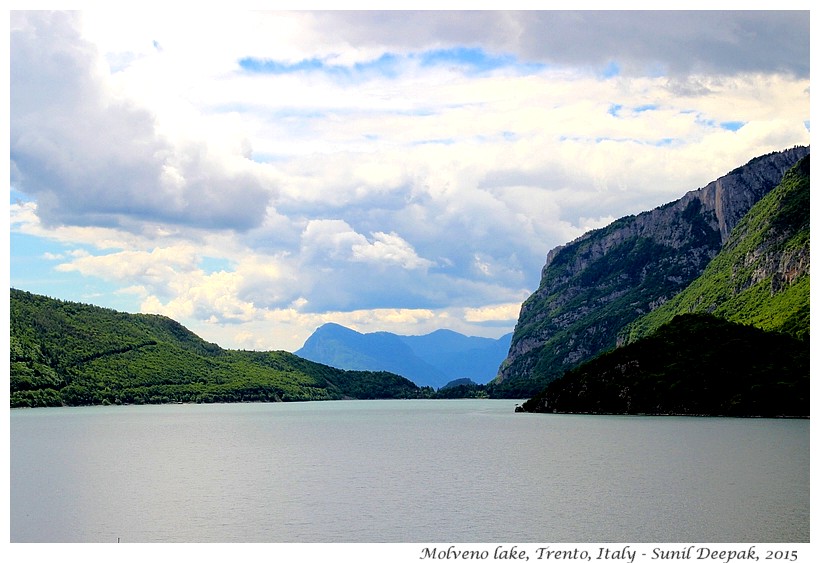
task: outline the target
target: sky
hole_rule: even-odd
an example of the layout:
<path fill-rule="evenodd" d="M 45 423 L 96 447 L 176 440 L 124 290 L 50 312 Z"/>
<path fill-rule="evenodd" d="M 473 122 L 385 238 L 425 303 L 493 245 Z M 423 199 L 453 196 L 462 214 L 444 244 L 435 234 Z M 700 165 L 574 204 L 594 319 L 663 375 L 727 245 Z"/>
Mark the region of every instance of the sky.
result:
<path fill-rule="evenodd" d="M 810 143 L 809 11 L 688 12 L 596 11 L 294 11 L 95 9 L 77 12 L 15 11 L 10 12 L 9 276 L 11 288 L 127 311 L 167 315 L 223 348 L 296 351 L 320 324 L 335 322 L 362 332 L 425 334 L 444 327 L 471 335 L 497 337 L 513 330 L 523 300 L 537 288 L 548 250 L 617 219 L 672 201 L 760 155 Z"/>

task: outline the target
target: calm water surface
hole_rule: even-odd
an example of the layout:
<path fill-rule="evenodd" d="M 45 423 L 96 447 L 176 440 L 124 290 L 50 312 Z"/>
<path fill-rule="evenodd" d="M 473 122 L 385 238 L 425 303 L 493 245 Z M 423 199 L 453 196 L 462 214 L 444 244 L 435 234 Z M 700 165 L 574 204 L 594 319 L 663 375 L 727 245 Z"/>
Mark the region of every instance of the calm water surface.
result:
<path fill-rule="evenodd" d="M 514 414 L 514 401 L 358 401 L 302 403 L 134 406 L 12 410 L 10 422 L 11 487 L 10 494 L 11 542 L 272 542 L 807 542 L 809 538 L 809 420 L 792 420 Z"/>

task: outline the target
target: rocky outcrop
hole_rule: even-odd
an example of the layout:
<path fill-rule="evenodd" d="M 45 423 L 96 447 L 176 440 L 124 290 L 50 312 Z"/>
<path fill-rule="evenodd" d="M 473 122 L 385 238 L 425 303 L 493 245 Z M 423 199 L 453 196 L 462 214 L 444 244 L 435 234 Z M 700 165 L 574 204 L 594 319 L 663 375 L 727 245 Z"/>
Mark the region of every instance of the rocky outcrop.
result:
<path fill-rule="evenodd" d="M 702 188 L 688 193 L 678 200 L 639 215 L 624 217 L 604 228 L 589 232 L 570 243 L 553 250 L 548 254 L 539 289 L 524 302 L 507 357 L 502 364 L 494 383 L 500 391 L 506 386 L 517 389 L 519 394 L 536 393 L 547 383 L 572 368 L 615 346 L 618 333 L 629 323 L 666 302 L 699 276 L 728 239 L 733 228 L 757 201 L 778 185 L 786 171 L 810 152 L 808 146 L 758 157 Z"/>

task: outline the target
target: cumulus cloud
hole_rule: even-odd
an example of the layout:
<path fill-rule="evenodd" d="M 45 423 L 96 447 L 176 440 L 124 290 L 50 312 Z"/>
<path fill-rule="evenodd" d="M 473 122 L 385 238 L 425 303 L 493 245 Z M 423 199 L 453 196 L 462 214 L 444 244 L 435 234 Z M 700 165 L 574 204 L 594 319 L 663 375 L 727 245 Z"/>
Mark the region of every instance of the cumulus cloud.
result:
<path fill-rule="evenodd" d="M 588 230 L 680 197 L 760 154 L 808 142 L 808 12 L 269 12 L 204 12 L 194 23 L 183 15 L 94 11 L 86 13 L 18 12 L 11 17 L 11 189 L 23 198 L 11 207 L 12 231 L 63 245 L 37 254 L 58 275 L 82 275 L 85 280 L 104 280 L 135 300 L 135 309 L 169 314 L 219 341 L 241 346 L 296 349 L 318 324 L 334 321 L 358 329 L 421 333 L 445 327 L 472 333 L 511 329 L 522 300 L 537 287 L 546 252 Z"/>
<path fill-rule="evenodd" d="M 230 270 L 205 271 L 202 264 L 201 249 L 188 244 L 177 244 L 147 251 L 123 251 L 100 255 L 81 254 L 56 266 L 57 271 L 66 272 L 75 271 L 87 276 L 94 276 L 120 284 L 128 284 L 125 290 L 142 297 L 142 312 L 161 313 L 176 318 L 188 318 L 200 321 L 228 323 L 247 322 L 264 319 L 266 306 L 273 308 L 287 306 L 297 294 L 292 278 L 288 278 L 287 266 L 271 259 L 263 259 L 250 255 L 239 258 Z"/>
<path fill-rule="evenodd" d="M 412 246 L 395 233 L 375 232 L 373 236 L 373 242 L 367 241 L 355 244 L 352 248 L 352 260 L 385 265 L 396 265 L 409 270 L 427 268 L 434 263 L 418 256 Z"/>

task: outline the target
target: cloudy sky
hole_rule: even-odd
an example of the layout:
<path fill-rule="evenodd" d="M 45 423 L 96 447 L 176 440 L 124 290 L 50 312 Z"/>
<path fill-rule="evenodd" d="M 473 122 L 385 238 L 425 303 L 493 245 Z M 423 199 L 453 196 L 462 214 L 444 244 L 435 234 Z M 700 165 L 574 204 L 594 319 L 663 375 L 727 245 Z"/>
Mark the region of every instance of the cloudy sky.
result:
<path fill-rule="evenodd" d="M 62 13 L 13 11 L 10 16 L 10 278 L 12 288 L 129 311 L 165 314 L 226 348 L 296 350 L 320 324 L 332 321 L 360 330 L 420 334 L 447 327 L 472 335 L 498 336 L 513 329 L 521 302 L 537 287 L 547 251 L 591 229 L 673 200 L 761 154 L 809 143 L 809 12 L 445 12 L 154 12 L 117 10 Z"/>

